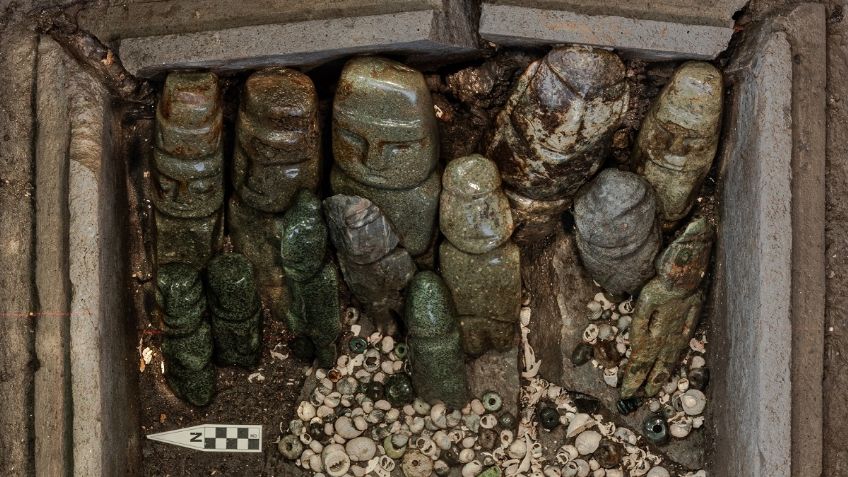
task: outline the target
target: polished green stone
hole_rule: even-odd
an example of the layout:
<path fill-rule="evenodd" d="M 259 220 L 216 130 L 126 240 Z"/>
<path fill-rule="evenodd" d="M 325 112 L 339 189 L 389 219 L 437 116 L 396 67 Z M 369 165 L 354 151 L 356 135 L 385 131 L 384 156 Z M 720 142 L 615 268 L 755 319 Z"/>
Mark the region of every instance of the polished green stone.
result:
<path fill-rule="evenodd" d="M 412 402 L 415 395 L 409 374 L 403 373 L 390 375 L 386 380 L 385 385 L 385 397 L 391 404 L 397 407 L 401 407 Z"/>
<path fill-rule="evenodd" d="M 209 305 L 211 310 L 216 362 L 221 365 L 234 365 L 248 367 L 255 365 L 260 359 L 262 322 L 260 303 L 255 283 L 253 266 L 243 255 L 233 253 L 216 256 L 208 265 L 207 276 L 209 287 Z"/>
<path fill-rule="evenodd" d="M 502 472 L 500 467 L 496 465 L 489 467 L 482 472 L 476 477 L 502 477 Z"/>

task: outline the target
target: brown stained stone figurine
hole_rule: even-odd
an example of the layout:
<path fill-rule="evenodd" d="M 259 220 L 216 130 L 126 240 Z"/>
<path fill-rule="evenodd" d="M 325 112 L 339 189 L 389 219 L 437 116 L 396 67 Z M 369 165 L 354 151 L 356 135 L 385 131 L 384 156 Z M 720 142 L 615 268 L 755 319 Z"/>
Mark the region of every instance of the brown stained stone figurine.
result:
<path fill-rule="evenodd" d="M 440 228 L 446 239 L 439 248 L 441 272 L 448 287 L 451 291 L 460 321 L 464 348 L 467 354 L 478 355 L 489 349 L 503 351 L 513 347 L 521 300 L 520 255 L 519 248 L 509 239 L 514 228 L 508 200 L 501 188 L 501 180 L 495 163 L 477 154 L 450 161 L 445 171 L 440 207 Z"/>
<path fill-rule="evenodd" d="M 627 109 L 629 101 L 629 85 L 625 78 L 625 67 L 618 56 L 609 51 L 581 46 L 554 48 L 542 59 L 532 63 L 520 77 L 506 105 L 497 118 L 495 132 L 487 153 L 500 169 L 516 220 L 516 240 L 525 243 L 541 240 L 552 232 L 577 190 L 597 172 L 604 158 L 612 136 Z"/>
<path fill-rule="evenodd" d="M 168 75 L 156 111 L 156 127 L 154 156 L 152 201 L 155 209 L 157 262 L 160 266 L 172 262 L 187 263 L 201 269 L 215 251 L 220 248 L 222 237 L 221 209 L 224 196 L 222 138 L 222 120 L 221 97 L 216 76 L 211 73 L 173 73 Z"/>
<path fill-rule="evenodd" d="M 698 218 L 689 224 L 681 235 L 669 245 L 657 259 L 656 264 L 657 276 L 642 289 L 636 304 L 630 329 L 630 337 L 632 352 L 624 374 L 621 390 L 622 398 L 632 397 L 644 382 L 646 397 L 654 396 L 670 378 L 679 361 L 680 353 L 686 349 L 700 317 L 704 296 L 700 288 L 709 265 L 713 239 L 713 230 L 704 218 Z"/>
<path fill-rule="evenodd" d="M 228 214 L 230 234 L 235 250 L 242 253 L 254 264 L 260 295 L 275 318 L 282 319 L 288 304 L 280 254 L 280 221 L 283 213 L 290 205 L 295 194 L 301 189 L 316 190 L 319 179 L 320 150 L 317 111 L 317 97 L 313 83 L 306 75 L 291 69 L 277 67 L 262 70 L 253 74 L 246 80 L 242 94 L 236 129 L 232 179 L 235 192 L 229 201 Z"/>
<path fill-rule="evenodd" d="M 660 218 L 668 226 L 672 226 L 688 214 L 714 159 L 718 144 L 722 111 L 723 83 L 721 72 L 709 63 L 699 62 L 687 62 L 678 68 L 671 80 L 659 95 L 644 119 L 632 155 L 632 159 L 638 173 L 645 177 L 655 190 Z"/>
<path fill-rule="evenodd" d="M 393 225 L 402 246 L 414 257 L 428 254 L 435 239 L 437 210 L 441 183 L 437 166 L 439 145 L 435 115 L 429 90 L 421 73 L 394 61 L 376 57 L 363 57 L 350 60 L 343 69 L 334 100 L 332 142 L 335 162 L 331 176 L 333 193 L 365 197 L 378 206 Z"/>
<path fill-rule="evenodd" d="M 336 195 L 324 200 L 324 208 L 328 221 L 330 237 L 338 252 L 338 259 L 344 278 L 354 295 L 364 307 L 365 312 L 373 321 L 379 330 L 386 334 L 395 334 L 398 330 L 397 319 L 403 316 L 403 290 L 416 272 L 416 267 L 409 253 L 399 245 L 399 240 L 387 218 L 376 205 L 367 199 L 356 196 Z"/>

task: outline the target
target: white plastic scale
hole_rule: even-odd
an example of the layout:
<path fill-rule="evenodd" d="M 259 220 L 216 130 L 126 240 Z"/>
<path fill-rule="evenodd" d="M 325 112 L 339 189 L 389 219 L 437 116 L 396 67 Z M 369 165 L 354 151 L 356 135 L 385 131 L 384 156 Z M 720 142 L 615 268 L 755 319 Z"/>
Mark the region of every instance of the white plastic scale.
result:
<path fill-rule="evenodd" d="M 206 424 L 147 435 L 148 439 L 155 441 L 189 448 L 207 452 L 262 452 L 262 425 L 255 425 Z"/>

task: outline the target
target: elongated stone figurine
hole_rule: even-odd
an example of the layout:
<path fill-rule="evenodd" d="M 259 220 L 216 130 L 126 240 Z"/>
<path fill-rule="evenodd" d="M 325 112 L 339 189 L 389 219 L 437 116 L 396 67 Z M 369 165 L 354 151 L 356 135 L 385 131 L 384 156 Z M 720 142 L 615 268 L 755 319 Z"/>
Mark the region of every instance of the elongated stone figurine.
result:
<path fill-rule="evenodd" d="M 327 253 L 328 231 L 321 212 L 321 201 L 309 190 L 301 190 L 296 196 L 293 205 L 283 216 L 281 232 L 281 257 L 292 302 L 286 314 L 286 320 L 291 331 L 296 335 L 307 338 L 314 347 L 316 358 L 319 366 L 330 369 L 335 363 L 336 350 L 335 343 L 341 331 L 338 271 Z"/>
<path fill-rule="evenodd" d="M 343 69 L 334 100 L 332 142 L 335 162 L 331 176 L 333 193 L 364 197 L 377 205 L 393 225 L 402 246 L 415 257 L 428 253 L 435 238 L 438 203 L 441 183 L 438 168 L 438 148 L 437 127 L 431 96 L 421 73 L 394 61 L 376 57 L 364 57 L 350 60 Z"/>
<path fill-rule="evenodd" d="M 305 74 L 286 68 L 277 67 L 261 70 L 251 75 L 246 81 L 242 92 L 237 124 L 232 176 L 234 192 L 229 202 L 228 215 L 230 234 L 235 250 L 244 254 L 255 266 L 257 281 L 262 298 L 276 319 L 282 319 L 288 304 L 280 255 L 280 223 L 283 213 L 290 205 L 296 193 L 301 189 L 316 190 L 319 181 L 320 143 L 317 114 L 317 97 L 313 83 Z"/>
<path fill-rule="evenodd" d="M 489 349 L 503 351 L 513 347 L 521 300 L 520 253 L 518 247 L 510 239 L 514 227 L 508 200 L 501 188 L 501 180 L 495 163 L 477 154 L 452 160 L 445 169 L 440 207 L 440 228 L 447 240 L 442 243 L 439 250 L 441 271 L 453 298 L 460 319 L 464 350 L 471 355 L 478 355 Z"/>
<path fill-rule="evenodd" d="M 336 195 L 324 200 L 324 208 L 328 221 L 330 237 L 338 253 L 337 257 L 345 280 L 356 298 L 363 305 L 366 315 L 371 318 L 379 330 L 385 334 L 396 334 L 398 330 L 396 319 L 403 317 L 403 290 L 417 270 L 411 256 L 405 249 L 399 246 L 399 240 L 387 218 L 370 200 L 356 196 Z"/>
<path fill-rule="evenodd" d="M 643 122 L 631 157 L 637 172 L 647 179 L 655 191 L 660 219 L 668 226 L 672 226 L 688 214 L 716 155 L 720 130 L 723 96 L 723 82 L 721 72 L 709 63 L 699 62 L 687 62 L 680 67 L 652 105 Z"/>
<path fill-rule="evenodd" d="M 596 173 L 605 157 L 611 138 L 628 108 L 630 87 L 625 78 L 625 68 L 619 57 L 612 52 L 583 46 L 567 46 L 553 49 L 542 59 L 532 63 L 518 80 L 506 105 L 497 118 L 495 133 L 487 151 L 487 156 L 498 164 L 517 220 L 516 239 L 522 242 L 538 241 L 551 233 L 579 188 Z"/>
<path fill-rule="evenodd" d="M 213 344 L 211 329 L 204 316 L 207 304 L 202 282 L 197 270 L 191 264 L 171 263 L 159 267 L 157 277 L 157 303 L 162 314 L 164 324 L 162 348 L 165 364 L 165 380 L 176 396 L 196 406 L 203 406 L 211 402 L 215 392 L 216 371 L 212 364 Z"/>
<path fill-rule="evenodd" d="M 215 361 L 220 365 L 226 366 L 231 365 L 246 367 L 254 366 L 258 362 L 261 351 L 261 308 L 254 277 L 253 265 L 242 255 L 233 253 L 216 256 L 209 262 L 207 273 L 209 288 L 209 305 L 211 313 L 215 355 Z"/>
<path fill-rule="evenodd" d="M 701 290 L 701 283 L 709 265 L 713 239 L 713 230 L 704 218 L 698 218 L 689 224 L 681 235 L 669 245 L 657 259 L 656 264 L 657 276 L 642 289 L 636 304 L 630 329 L 630 337 L 632 352 L 624 374 L 621 390 L 622 399 L 633 396 L 643 383 L 646 397 L 654 396 L 670 378 L 679 361 L 680 353 L 686 349 L 700 317 L 704 296 Z"/>
<path fill-rule="evenodd" d="M 656 203 L 652 189 L 645 179 L 633 173 L 612 169 L 605 169 L 591 183 L 587 184 L 575 200 L 574 209 L 577 247 L 583 264 L 593 279 L 612 295 L 635 294 L 655 273 L 653 262 L 661 245 L 660 229 L 656 216 Z"/>
<path fill-rule="evenodd" d="M 172 262 L 188 263 L 200 269 L 222 245 L 222 224 L 221 211 L 224 196 L 221 98 L 216 76 L 211 73 L 170 73 L 166 79 L 162 95 L 156 109 L 156 125 L 153 172 L 153 189 L 151 193 L 155 217 L 157 262 L 160 266 Z"/>
<path fill-rule="evenodd" d="M 413 386 L 418 396 L 431 403 L 440 400 L 458 409 L 467 403 L 467 387 L 465 369 L 457 320 L 454 314 L 450 293 L 441 278 L 432 271 L 423 271 L 414 276 L 407 290 L 404 319 L 408 332 L 409 360 L 411 367 Z"/>

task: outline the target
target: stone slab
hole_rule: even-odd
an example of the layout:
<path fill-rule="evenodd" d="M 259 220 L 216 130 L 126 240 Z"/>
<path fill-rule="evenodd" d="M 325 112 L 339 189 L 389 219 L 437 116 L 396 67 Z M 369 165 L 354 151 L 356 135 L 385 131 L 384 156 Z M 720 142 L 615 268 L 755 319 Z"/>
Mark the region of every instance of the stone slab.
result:
<path fill-rule="evenodd" d="M 529 46 L 570 43 L 613 48 L 629 56 L 653 60 L 676 59 L 713 59 L 726 49 L 733 32 L 733 27 L 682 23 L 660 20 L 635 18 L 605 13 L 589 14 L 570 9 L 548 9 L 522 6 L 494 4 L 486 2 L 482 6 L 479 31 L 481 37 L 494 43 L 515 46 Z"/>
<path fill-rule="evenodd" d="M 471 361 L 466 365 L 469 393 L 469 399 L 480 399 L 485 392 L 493 390 L 501 394 L 503 401 L 503 410 L 510 412 L 515 416 L 519 418 L 518 407 L 520 385 L 519 378 L 518 349 L 514 349 L 501 353 L 490 351 Z"/>

